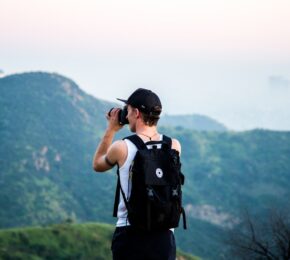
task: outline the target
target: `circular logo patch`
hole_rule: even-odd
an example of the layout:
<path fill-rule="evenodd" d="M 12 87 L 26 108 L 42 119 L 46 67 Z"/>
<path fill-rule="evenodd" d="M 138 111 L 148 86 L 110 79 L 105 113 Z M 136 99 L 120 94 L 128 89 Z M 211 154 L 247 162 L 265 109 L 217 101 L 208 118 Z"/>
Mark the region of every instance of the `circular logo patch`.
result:
<path fill-rule="evenodd" d="M 158 178 L 162 178 L 163 177 L 163 173 L 162 169 L 158 168 L 156 170 L 156 175 Z"/>

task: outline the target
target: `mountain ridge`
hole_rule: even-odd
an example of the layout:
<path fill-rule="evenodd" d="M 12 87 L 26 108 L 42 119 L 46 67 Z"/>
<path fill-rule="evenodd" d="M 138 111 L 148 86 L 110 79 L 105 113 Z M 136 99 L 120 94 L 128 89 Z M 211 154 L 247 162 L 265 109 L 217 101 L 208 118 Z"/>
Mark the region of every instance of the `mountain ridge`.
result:
<path fill-rule="evenodd" d="M 84 95 L 88 98 L 94 99 L 99 101 L 102 105 L 106 106 L 108 110 L 112 107 L 120 107 L 117 103 L 110 102 L 102 99 L 98 97 L 95 97 L 83 91 L 74 81 L 69 78 L 57 73 L 51 73 L 40 71 L 36 71 L 34 72 L 27 72 L 7 75 L 1 79 L 4 85 L 6 80 L 17 80 L 20 76 L 23 83 L 27 85 L 27 81 L 31 80 L 30 77 L 33 77 L 35 81 L 40 81 L 44 79 L 50 79 L 50 82 L 60 86 L 66 93 L 71 99 L 71 100 L 75 106 L 78 103 L 82 100 Z M 173 115 L 165 114 L 161 116 L 160 122 L 160 126 L 178 127 L 182 125 L 181 121 L 186 121 L 187 125 L 186 129 L 187 128 L 199 131 L 227 131 L 226 127 L 222 124 L 211 118 L 207 116 L 198 114 L 186 115 Z M 82 108 L 81 113 L 82 111 L 85 120 L 89 117 Z M 38 86 L 41 87 L 41 85 Z M 179 118 L 179 120 L 176 119 Z"/>
<path fill-rule="evenodd" d="M 181 127 L 198 131 L 214 131 L 221 132 L 229 130 L 221 123 L 216 120 L 204 115 L 196 114 L 188 114 L 172 115 L 166 114 L 162 116 L 161 116 L 159 124 L 159 126 L 172 127 Z"/>

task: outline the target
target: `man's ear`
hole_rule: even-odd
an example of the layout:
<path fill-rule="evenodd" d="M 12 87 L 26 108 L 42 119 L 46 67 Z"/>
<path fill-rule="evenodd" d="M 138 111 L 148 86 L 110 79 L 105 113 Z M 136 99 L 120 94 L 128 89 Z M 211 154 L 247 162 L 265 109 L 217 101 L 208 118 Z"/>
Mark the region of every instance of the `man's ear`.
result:
<path fill-rule="evenodd" d="M 134 109 L 136 110 L 136 117 L 139 118 L 141 117 L 141 114 L 138 108 Z"/>

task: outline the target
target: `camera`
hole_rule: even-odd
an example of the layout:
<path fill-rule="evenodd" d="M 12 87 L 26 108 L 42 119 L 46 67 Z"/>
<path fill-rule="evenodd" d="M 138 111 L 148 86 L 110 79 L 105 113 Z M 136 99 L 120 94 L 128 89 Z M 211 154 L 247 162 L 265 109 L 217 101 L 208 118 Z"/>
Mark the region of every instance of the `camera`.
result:
<path fill-rule="evenodd" d="M 122 125 L 129 124 L 129 123 L 126 117 L 127 117 L 128 112 L 127 107 L 125 107 L 119 111 L 118 114 L 118 120 L 120 125 Z M 109 112 L 108 113 L 109 117 L 111 112 L 114 108 L 111 108 Z"/>

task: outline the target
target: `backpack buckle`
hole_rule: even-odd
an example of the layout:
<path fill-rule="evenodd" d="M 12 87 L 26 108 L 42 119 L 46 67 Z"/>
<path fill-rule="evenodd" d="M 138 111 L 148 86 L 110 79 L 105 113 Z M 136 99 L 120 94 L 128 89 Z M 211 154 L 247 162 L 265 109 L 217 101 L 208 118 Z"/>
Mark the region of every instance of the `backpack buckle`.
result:
<path fill-rule="evenodd" d="M 152 188 L 147 188 L 147 195 L 150 200 L 153 200 L 154 199 L 154 195 L 153 190 Z"/>
<path fill-rule="evenodd" d="M 177 189 L 172 189 L 172 197 L 178 197 L 178 189 L 176 188 Z"/>

